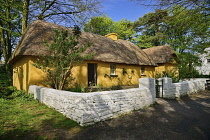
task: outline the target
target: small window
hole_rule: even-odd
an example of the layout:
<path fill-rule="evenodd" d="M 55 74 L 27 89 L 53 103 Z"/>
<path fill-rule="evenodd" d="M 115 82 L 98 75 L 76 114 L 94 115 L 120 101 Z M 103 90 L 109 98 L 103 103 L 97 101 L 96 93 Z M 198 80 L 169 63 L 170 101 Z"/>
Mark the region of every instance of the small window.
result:
<path fill-rule="evenodd" d="M 145 67 L 141 67 L 141 75 L 144 76 L 145 76 Z"/>
<path fill-rule="evenodd" d="M 210 59 L 207 59 L 207 62 L 210 63 Z"/>
<path fill-rule="evenodd" d="M 110 66 L 110 75 L 116 75 L 116 65 L 112 64 Z"/>

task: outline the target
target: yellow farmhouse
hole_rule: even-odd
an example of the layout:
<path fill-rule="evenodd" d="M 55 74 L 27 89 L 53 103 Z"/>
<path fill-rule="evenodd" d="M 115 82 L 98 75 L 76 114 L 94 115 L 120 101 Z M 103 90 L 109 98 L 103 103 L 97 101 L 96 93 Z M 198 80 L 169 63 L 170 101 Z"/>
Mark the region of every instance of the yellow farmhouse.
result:
<path fill-rule="evenodd" d="M 119 85 L 138 85 L 138 79 L 142 77 L 155 77 L 155 70 L 158 65 L 153 59 L 157 59 L 151 55 L 146 51 L 141 50 L 138 46 L 130 42 L 125 40 L 117 39 L 117 34 L 112 33 L 104 37 L 104 36 L 94 34 L 85 32 L 82 32 L 81 36 L 80 43 L 90 42 L 91 46 L 83 53 L 95 53 L 94 57 L 90 60 L 87 60 L 78 65 L 74 65 L 72 73 L 75 80 L 69 84 L 71 86 L 77 83 L 85 87 L 92 85 L 99 85 L 103 87 L 107 87 Z M 29 85 L 35 85 L 48 86 L 44 84 L 46 82 L 45 78 L 45 74 L 39 69 L 33 66 L 39 56 L 46 55 L 48 52 L 46 48 L 43 44 L 44 41 L 52 42 L 53 29 L 62 29 L 67 30 L 71 35 L 72 29 L 46 22 L 37 20 L 30 24 L 16 47 L 12 56 L 9 63 L 13 65 L 13 85 L 20 89 L 28 91 Z"/>
<path fill-rule="evenodd" d="M 177 55 L 171 47 L 167 45 L 162 45 L 164 46 L 158 46 L 146 49 L 143 49 L 143 51 L 147 53 L 153 60 L 158 66 L 159 67 L 155 67 L 155 73 L 161 75 L 162 77 L 164 73 L 174 73 L 176 77 L 177 75 L 178 77 L 178 66 L 177 68 L 178 61 L 178 57 Z"/>

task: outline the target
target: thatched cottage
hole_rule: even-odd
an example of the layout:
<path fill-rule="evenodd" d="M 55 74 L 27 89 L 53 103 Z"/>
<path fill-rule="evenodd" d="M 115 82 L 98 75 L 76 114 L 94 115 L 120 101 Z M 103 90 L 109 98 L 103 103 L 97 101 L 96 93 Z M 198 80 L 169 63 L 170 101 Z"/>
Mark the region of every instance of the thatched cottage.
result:
<path fill-rule="evenodd" d="M 161 72 L 170 73 L 177 73 L 174 75 L 178 74 L 178 69 L 177 65 L 179 60 L 178 61 L 178 57 L 174 50 L 169 46 L 168 45 L 164 45 L 162 46 L 158 46 L 146 49 L 143 49 L 143 51 L 147 53 L 153 60 L 158 66 L 159 67 L 155 67 L 156 74 L 164 74 Z"/>
<path fill-rule="evenodd" d="M 155 73 L 155 68 L 159 65 L 152 59 L 157 57 L 146 54 L 150 52 L 141 50 L 138 46 L 130 42 L 125 40 L 118 39 L 115 33 L 110 34 L 105 37 L 103 36 L 85 32 L 82 32 L 80 41 L 81 43 L 88 42 L 92 42 L 91 46 L 84 52 L 87 53 L 94 52 L 95 56 L 91 60 L 87 60 L 80 64 L 74 66 L 73 71 L 74 82 L 75 82 L 85 87 L 91 82 L 96 85 L 100 85 L 104 87 L 108 87 L 116 85 L 138 85 L 138 79 L 142 77 L 154 77 Z M 43 45 L 43 41 L 50 41 L 54 29 L 61 29 L 68 30 L 68 32 L 72 32 L 72 29 L 61 26 L 55 24 L 37 20 L 30 24 L 20 40 L 9 62 L 9 63 L 13 65 L 13 85 L 20 89 L 28 90 L 29 85 L 42 85 L 45 80 L 45 74 L 41 70 L 34 67 L 33 65 L 36 61 L 39 56 L 47 54 L 47 48 Z"/>

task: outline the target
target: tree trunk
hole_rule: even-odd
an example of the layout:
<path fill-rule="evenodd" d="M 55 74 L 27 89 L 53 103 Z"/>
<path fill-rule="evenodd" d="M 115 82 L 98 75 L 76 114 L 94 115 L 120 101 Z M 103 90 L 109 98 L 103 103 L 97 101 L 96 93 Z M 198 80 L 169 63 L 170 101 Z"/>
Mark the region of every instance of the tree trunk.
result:
<path fill-rule="evenodd" d="M 5 17 L 7 20 L 5 22 L 5 28 L 7 29 L 6 31 L 3 27 L 3 23 L 4 25 L 3 21 L 1 22 L 0 23 L 0 28 L 1 26 L 0 32 L 1 42 L 2 52 L 4 59 L 7 73 L 10 75 L 12 75 L 12 72 L 10 66 L 8 65 L 8 61 L 11 56 L 12 51 L 11 36 L 11 10 L 10 6 L 11 8 L 11 3 L 8 1 L 6 1 L 5 13 Z"/>
<path fill-rule="evenodd" d="M 22 20 L 22 35 L 24 33 L 27 27 L 28 22 L 28 18 L 29 8 L 30 0 L 24 0 L 23 6 L 22 17 L 23 15 Z"/>
<path fill-rule="evenodd" d="M 0 42 L 1 48 L 0 52 L 1 50 L 0 55 L 1 55 L 0 59 L 2 56 L 2 54 L 4 58 L 6 51 L 5 47 L 6 49 L 5 42 L 4 31 L 2 25 L 3 27 L 1 20 L 0 21 Z"/>

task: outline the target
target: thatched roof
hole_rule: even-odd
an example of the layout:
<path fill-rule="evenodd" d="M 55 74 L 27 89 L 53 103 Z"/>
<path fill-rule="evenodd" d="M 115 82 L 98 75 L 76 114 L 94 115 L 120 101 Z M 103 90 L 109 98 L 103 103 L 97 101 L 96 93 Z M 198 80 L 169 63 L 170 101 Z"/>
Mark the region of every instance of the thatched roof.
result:
<path fill-rule="evenodd" d="M 156 64 L 161 63 L 166 63 L 170 61 L 170 58 L 175 58 L 176 61 L 178 58 L 175 52 L 171 47 L 167 45 L 162 45 L 164 46 L 158 46 L 146 49 L 143 49 L 143 51 L 147 53 L 153 60 Z"/>
<path fill-rule="evenodd" d="M 84 52 L 86 53 L 95 52 L 95 55 L 92 60 L 107 62 L 120 63 L 128 64 L 141 65 L 147 65 L 154 66 L 156 65 L 143 50 L 142 51 L 139 47 L 128 41 L 119 39 L 117 41 L 113 41 L 113 40 L 103 36 L 85 32 L 82 32 L 81 37 L 80 41 L 79 39 L 80 44 L 84 43 L 85 42 L 90 42 L 93 44 Z M 46 41 L 51 42 L 52 38 L 51 38 L 54 33 L 53 29 L 61 29 L 68 30 L 69 33 L 72 33 L 72 29 L 51 23 L 46 22 L 38 20 L 35 21 L 29 25 L 26 31 L 20 40 L 9 62 L 12 64 L 13 63 L 18 59 L 23 56 L 37 56 L 46 55 L 47 51 L 46 46 L 43 45 L 43 41 Z"/>

